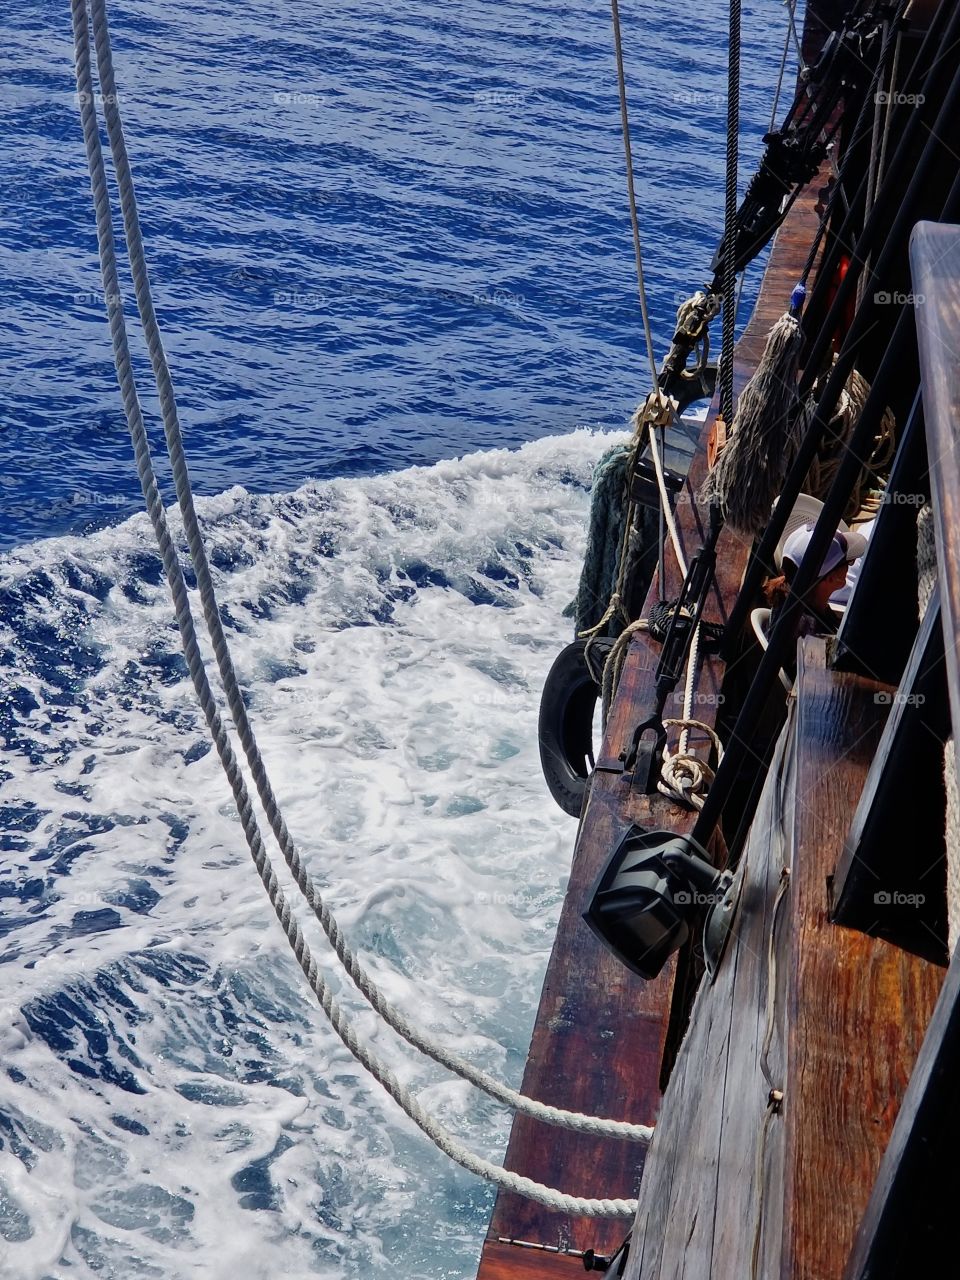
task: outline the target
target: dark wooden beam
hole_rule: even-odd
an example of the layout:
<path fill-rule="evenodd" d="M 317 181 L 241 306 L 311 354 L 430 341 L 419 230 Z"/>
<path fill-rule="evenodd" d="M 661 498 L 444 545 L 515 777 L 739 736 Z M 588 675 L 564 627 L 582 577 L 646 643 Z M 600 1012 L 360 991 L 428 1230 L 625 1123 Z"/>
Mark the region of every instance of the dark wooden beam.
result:
<path fill-rule="evenodd" d="M 933 503 L 941 602 L 946 647 L 951 656 L 946 666 L 953 724 L 960 725 L 960 666 L 956 658 L 956 639 L 960 633 L 960 227 L 921 221 L 912 233 L 910 251 L 916 302 L 917 329 L 928 456 Z M 960 762 L 959 737 L 954 748 Z"/>
<path fill-rule="evenodd" d="M 889 705 L 889 714 L 832 881 L 831 900 L 834 921 L 896 943 L 938 964 L 947 964 L 945 813 L 946 807 L 942 754 L 950 729 L 940 605 L 938 590 L 928 607 L 898 689 L 888 687 L 876 696 Z"/>
<path fill-rule="evenodd" d="M 784 798 L 785 816 L 791 827 L 791 938 L 786 1010 L 788 1028 L 784 1115 L 785 1166 L 781 1276 L 796 1280 L 823 1280 L 840 1275 L 870 1192 L 941 985 L 943 970 L 881 940 L 829 923 L 826 879 L 834 867 L 884 725 L 888 708 L 874 697 L 883 687 L 860 676 L 827 670 L 824 640 L 809 638 L 800 643 L 797 685 L 797 753 L 794 786 Z"/>
<path fill-rule="evenodd" d="M 854 670 L 895 686 L 899 684 L 918 630 L 917 565 L 917 515 L 921 506 L 930 499 L 921 403 L 919 393 L 901 433 L 888 484 L 870 537 L 869 554 L 864 558 L 853 595 L 839 628 L 834 665 L 840 670 Z M 878 601 L 882 601 L 883 626 L 877 626 Z"/>
<path fill-rule="evenodd" d="M 956 1275 L 956 1214 L 960 1183 L 957 1153 L 960 1142 L 960 1019 L 960 952 L 952 960 L 904 1098 L 874 1187 L 843 1274 L 845 1280 L 911 1280 L 915 1277 Z"/>

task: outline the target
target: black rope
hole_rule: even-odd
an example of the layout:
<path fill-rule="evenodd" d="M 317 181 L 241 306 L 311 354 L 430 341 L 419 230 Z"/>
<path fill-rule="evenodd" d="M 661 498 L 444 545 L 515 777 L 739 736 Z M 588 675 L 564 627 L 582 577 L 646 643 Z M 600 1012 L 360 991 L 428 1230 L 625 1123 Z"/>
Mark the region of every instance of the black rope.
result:
<path fill-rule="evenodd" d="M 951 137 L 960 103 L 960 77 L 955 66 L 935 59 L 923 78 L 920 110 L 911 105 L 906 126 L 849 263 L 849 267 L 824 318 L 817 318 L 814 338 L 798 388 L 801 398 L 808 394 L 818 374 L 844 310 L 865 268 L 866 256 L 876 247 L 888 207 L 897 210 L 875 265 L 871 269 L 861 304 L 819 401 L 817 409 L 783 485 L 779 501 L 750 560 L 728 621 L 726 645 L 728 657 L 735 652 L 763 577 L 770 573 L 774 552 L 855 359 L 856 348 L 870 324 L 874 304 L 868 287 L 873 280 L 883 280 L 902 251 L 916 216 L 919 193 L 943 147 L 938 139 Z M 853 239 L 853 212 L 844 223 L 837 241 L 822 263 L 813 298 L 804 316 L 805 326 L 809 323 L 816 299 L 828 287 L 842 242 Z M 923 68 L 925 55 L 960 38 L 960 5 L 949 9 L 950 21 L 945 33 L 933 25 L 916 60 Z M 932 126 L 926 121 L 925 103 L 941 105 Z M 915 146 L 918 136 L 925 136 L 924 148 L 918 161 Z M 913 172 L 908 184 L 904 179 L 911 167 Z M 946 87 L 941 81 L 949 75 Z"/>
<path fill-rule="evenodd" d="M 806 285 L 834 210 L 835 204 L 842 190 L 848 169 L 852 166 L 856 147 L 866 133 L 872 129 L 872 124 L 866 121 L 869 109 L 874 103 L 878 86 L 885 75 L 895 47 L 895 39 L 899 31 L 908 0 L 899 0 L 893 19 L 887 31 L 878 59 L 877 64 L 863 98 L 857 118 L 850 136 L 846 143 L 844 159 L 838 169 L 834 187 L 828 198 L 799 281 Z M 859 198 L 855 198 L 851 208 L 857 205 Z M 895 92 L 895 85 L 890 91 Z"/>
<path fill-rule="evenodd" d="M 648 631 L 652 638 L 661 644 L 665 642 L 680 598 L 675 598 L 669 601 L 659 601 L 650 608 L 647 619 Z M 720 623 L 700 621 L 701 649 L 706 650 L 716 649 L 722 641 L 725 627 Z M 694 618 L 691 616 L 678 619 L 679 624 L 687 626 Z"/>
<path fill-rule="evenodd" d="M 701 844 L 710 839 L 752 748 L 756 728 L 767 707 L 769 696 L 791 644 L 795 644 L 796 624 L 804 596 L 814 582 L 862 464 L 862 458 L 887 403 L 887 399 L 902 371 L 908 344 L 916 342 L 914 309 L 906 305 L 902 310 L 803 557 L 738 716 L 721 761 L 692 834 Z M 844 359 L 859 342 L 870 308 L 862 306 L 846 339 L 830 382 L 845 381 Z M 960 212 L 960 175 L 957 175 L 937 220 L 952 222 Z M 834 393 L 829 405 L 819 405 L 804 444 L 812 437 L 818 440 L 826 425 L 826 415 L 837 399 Z M 883 278 L 893 253 L 900 249 L 893 234 L 884 247 L 876 274 Z M 960 70 L 940 114 L 956 112 Z M 794 499 L 785 492 L 775 510 L 781 515 L 781 529 Z M 933 154 L 938 143 L 932 138 L 924 155 Z M 929 165 L 921 163 L 913 187 Z M 905 209 L 915 202 L 905 199 Z"/>

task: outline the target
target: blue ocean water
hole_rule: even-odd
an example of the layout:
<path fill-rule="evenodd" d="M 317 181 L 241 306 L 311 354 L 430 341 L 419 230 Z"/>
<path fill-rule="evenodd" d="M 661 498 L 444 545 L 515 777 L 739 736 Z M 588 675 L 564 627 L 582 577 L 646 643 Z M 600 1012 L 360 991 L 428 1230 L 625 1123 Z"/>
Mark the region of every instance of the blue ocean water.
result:
<path fill-rule="evenodd" d="M 131 0 L 111 6 L 122 110 L 132 155 L 156 296 L 199 492 L 213 494 L 237 482 L 258 492 L 293 488 L 307 478 L 366 474 L 569 431 L 580 424 L 619 428 L 647 385 L 627 211 L 608 8 L 554 2 L 310 4 L 292 20 L 285 5 L 261 0 L 240 7 L 201 0 L 175 6 Z M 140 509 L 113 375 L 72 74 L 72 41 L 65 2 L 24 0 L 3 17 L 7 131 L 0 161 L 3 260 L 0 469 L 1 545 L 67 531 L 84 531 Z M 722 223 L 726 12 L 718 2 L 676 22 L 648 0 L 623 13 L 639 188 L 654 327 L 662 356 L 678 302 L 705 279 Z M 771 100 L 784 15 L 775 0 L 754 0 L 745 9 L 743 169 L 756 159 Z"/>
<path fill-rule="evenodd" d="M 536 711 L 542 677 L 570 625 L 562 618 L 582 553 L 591 465 L 648 387 L 633 271 L 608 8 L 546 2 L 314 4 L 117 1 L 110 5 L 120 96 L 158 307 L 228 632 L 271 773 L 298 842 L 355 943 L 395 1000 L 489 1069 L 518 1082 L 568 869 L 574 827 L 546 798 L 536 760 Z M 412 1276 L 420 1280 L 472 1277 L 492 1193 L 443 1161 L 370 1085 L 311 1005 L 268 915 L 192 698 L 138 490 L 114 376 L 72 72 L 69 4 L 24 0 L 0 16 L 5 131 L 0 163 L 0 785 L 2 1018 L 0 1022 L 0 1276 L 16 1280 L 80 1277 Z M 705 280 L 722 222 L 726 12 L 719 2 L 677 15 L 647 0 L 622 7 L 648 283 L 658 352 L 663 354 L 678 301 Z M 501 1156 L 509 1117 L 405 1054 L 348 992 L 343 997 L 400 1075 L 478 1152 Z M 779 2 L 752 0 L 745 7 L 743 177 L 766 129 L 786 17 Z M 141 343 L 131 325 L 149 427 L 162 440 Z M 744 284 L 743 315 L 756 295 L 757 271 Z"/>

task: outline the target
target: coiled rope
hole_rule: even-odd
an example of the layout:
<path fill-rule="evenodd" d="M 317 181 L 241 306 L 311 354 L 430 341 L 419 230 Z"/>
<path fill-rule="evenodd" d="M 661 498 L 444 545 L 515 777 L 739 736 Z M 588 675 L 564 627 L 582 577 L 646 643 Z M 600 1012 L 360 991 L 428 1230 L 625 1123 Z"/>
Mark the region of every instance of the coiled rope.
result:
<path fill-rule="evenodd" d="M 572 1197 L 499 1167 L 471 1153 L 425 1111 L 388 1068 L 357 1035 L 319 967 L 290 908 L 264 846 L 244 778 L 225 729 L 202 660 L 184 578 L 167 525 L 132 370 L 113 241 L 112 213 L 99 134 L 90 59 L 87 0 L 71 0 L 79 103 L 96 218 L 99 254 L 118 380 L 146 506 L 156 536 L 171 593 L 188 671 L 233 794 L 251 856 L 272 906 L 303 973 L 332 1026 L 345 1045 L 437 1147 L 463 1167 L 505 1189 L 570 1213 L 588 1216 L 630 1216 L 636 1208 L 634 1201 Z M 247 718 L 220 619 L 189 484 L 173 390 L 156 321 L 139 227 L 134 189 L 120 121 L 104 0 L 89 0 L 109 140 L 114 158 L 128 250 L 138 304 L 156 378 L 177 492 L 207 622 L 228 700 L 262 802 L 292 875 L 352 979 L 377 1011 L 409 1042 L 498 1099 L 541 1120 L 593 1133 L 649 1141 L 652 1129 L 550 1108 L 511 1090 L 419 1031 L 388 1003 L 353 955 L 304 867 L 282 818 Z"/>

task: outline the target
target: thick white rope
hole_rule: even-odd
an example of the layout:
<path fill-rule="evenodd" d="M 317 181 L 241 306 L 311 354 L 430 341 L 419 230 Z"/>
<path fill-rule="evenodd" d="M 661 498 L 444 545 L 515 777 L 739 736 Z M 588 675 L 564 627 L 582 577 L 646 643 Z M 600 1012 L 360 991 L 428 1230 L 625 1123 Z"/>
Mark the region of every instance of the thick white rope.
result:
<path fill-rule="evenodd" d="M 657 388 L 658 376 L 645 285 L 642 252 L 636 196 L 622 42 L 618 0 L 611 0 L 611 9 L 617 69 L 619 101 L 621 117 L 629 205 L 640 305 L 648 359 L 650 364 L 652 385 Z"/>
<path fill-rule="evenodd" d="M 424 1032 L 391 1005 L 350 948 L 338 924 L 307 871 L 286 824 L 270 782 L 246 708 L 222 626 L 218 604 L 194 504 L 173 386 L 155 313 L 138 216 L 134 184 L 122 130 L 104 0 L 90 0 L 107 131 L 115 167 L 137 302 L 156 381 L 173 476 L 191 558 L 195 567 L 203 611 L 230 710 L 262 804 L 287 865 L 349 976 L 375 1010 L 411 1045 L 513 1109 L 558 1126 L 646 1142 L 652 1131 L 647 1126 L 583 1115 L 548 1106 L 511 1089 Z"/>
<path fill-rule="evenodd" d="M 177 623 L 192 682 L 236 801 L 239 817 L 256 869 L 303 973 L 338 1036 L 352 1053 L 439 1148 L 465 1168 L 507 1189 L 570 1213 L 591 1216 L 628 1216 L 635 1211 L 635 1201 L 573 1198 L 483 1160 L 465 1148 L 428 1114 L 367 1046 L 360 1041 L 322 974 L 290 909 L 263 844 L 244 779 L 226 733 L 202 661 L 184 579 L 170 535 L 158 489 L 131 366 L 113 242 L 112 218 L 98 127 L 90 63 L 89 36 L 85 0 L 72 0 L 78 95 L 97 223 L 98 243 L 118 380 L 148 514 L 153 525 L 174 603 Z M 649 1140 L 651 1131 L 646 1127 L 593 1119 L 594 1131 Z M 92 0 L 99 58 L 109 57 L 109 46 L 102 0 Z M 321 922 L 322 903 L 298 858 L 301 874 L 296 881 Z M 140 279 L 138 294 L 149 291 L 141 244 L 137 262 L 133 244 L 128 244 L 135 277 Z M 101 80 L 106 105 L 116 108 L 116 91 L 110 64 Z M 554 1123 L 566 1123 L 565 1114 L 554 1108 L 543 1108 Z M 133 201 L 132 182 L 126 165 L 126 199 Z M 136 207 L 127 204 L 125 225 Z M 330 916 L 328 937 L 337 927 Z"/>
<path fill-rule="evenodd" d="M 652 458 L 660 497 L 660 502 L 681 576 L 685 579 L 687 575 L 687 566 L 667 490 L 662 462 L 657 446 L 656 427 L 651 424 L 648 429 L 650 438 Z M 665 588 L 662 581 L 660 585 L 661 591 Z"/>
<path fill-rule="evenodd" d="M 693 718 L 693 701 L 695 696 L 701 634 L 699 622 L 691 639 L 686 668 L 682 717 L 664 721 L 664 725 L 681 728 L 677 749 L 674 753 L 665 747 L 658 790 L 666 796 L 689 804 L 698 809 L 703 807 L 705 790 L 713 780 L 714 770 L 689 749 L 689 730 L 693 728 L 705 731 L 710 737 L 717 751 L 717 762 L 722 758 L 722 743 L 712 728 Z M 686 579 L 687 567 L 667 493 L 664 475 L 658 460 L 654 437 L 655 428 L 650 426 L 651 448 L 661 501 L 664 510 L 670 512 L 668 523 L 671 541 L 681 574 Z"/>
<path fill-rule="evenodd" d="M 723 759 L 723 748 L 719 737 L 709 725 L 694 718 L 686 717 L 682 719 L 665 719 L 664 726 L 682 727 L 680 743 L 676 752 L 672 753 L 666 747 L 663 754 L 662 780 L 658 782 L 658 790 L 664 795 L 683 803 L 688 803 L 698 811 L 704 804 L 704 792 L 714 780 L 715 770 L 689 749 L 686 744 L 690 729 L 700 730 L 710 738 L 717 752 L 717 764 Z"/>

